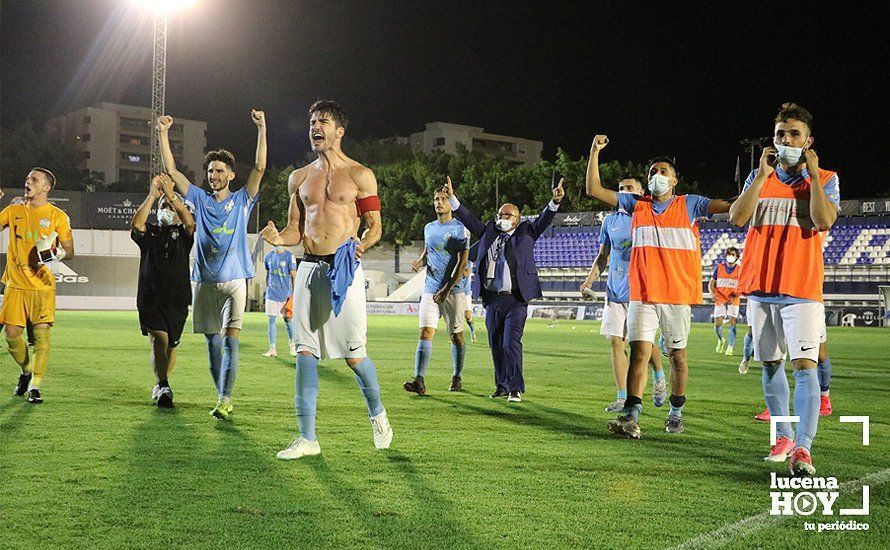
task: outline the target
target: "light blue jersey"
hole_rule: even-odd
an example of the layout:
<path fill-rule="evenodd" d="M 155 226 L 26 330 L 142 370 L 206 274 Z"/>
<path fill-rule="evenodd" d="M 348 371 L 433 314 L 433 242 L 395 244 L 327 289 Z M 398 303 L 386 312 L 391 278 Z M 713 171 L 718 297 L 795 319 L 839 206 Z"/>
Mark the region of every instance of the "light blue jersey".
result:
<path fill-rule="evenodd" d="M 472 279 L 473 275 L 474 263 L 472 260 L 468 260 L 466 267 L 469 271 L 469 275 L 462 278 L 458 285 L 457 285 L 462 292 L 468 295 L 472 295 Z"/>
<path fill-rule="evenodd" d="M 450 278 L 461 252 L 469 249 L 469 240 L 465 226 L 455 218 L 450 221 L 442 224 L 437 220 L 426 225 L 424 230 L 425 244 L 427 255 L 427 266 L 424 293 L 436 293 L 443 287 Z M 453 293 L 462 292 L 458 285 L 454 285 Z"/>
<path fill-rule="evenodd" d="M 265 256 L 264 263 L 267 274 L 266 299 L 278 302 L 285 302 L 290 296 L 292 292 L 292 281 L 290 273 L 297 270 L 297 262 L 295 257 L 289 250 L 283 250 L 280 254 L 273 250 Z"/>
<path fill-rule="evenodd" d="M 603 222 L 599 236 L 600 243 L 608 243 L 610 247 L 609 268 L 607 282 L 607 301 L 617 303 L 628 303 L 630 298 L 629 289 L 629 277 L 628 273 L 632 246 L 631 223 L 633 218 L 623 210 L 607 215 Z"/>
<path fill-rule="evenodd" d="M 196 186 L 191 185 L 185 198 L 194 208 L 194 216 L 196 225 L 195 238 L 195 257 L 192 275 L 192 281 L 204 283 L 216 283 L 255 277 L 255 271 L 247 244 L 247 232 L 248 218 L 251 208 L 256 202 L 256 197 L 251 199 L 245 187 L 233 193 L 222 202 L 218 202 L 213 195 Z"/>

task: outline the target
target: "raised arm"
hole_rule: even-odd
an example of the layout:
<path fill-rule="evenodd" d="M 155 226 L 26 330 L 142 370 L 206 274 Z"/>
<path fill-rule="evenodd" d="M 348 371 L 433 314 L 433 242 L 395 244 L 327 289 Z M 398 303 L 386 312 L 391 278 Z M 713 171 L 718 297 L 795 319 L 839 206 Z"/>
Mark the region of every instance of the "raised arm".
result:
<path fill-rule="evenodd" d="M 565 192 L 563 188 L 564 180 L 562 177 L 557 186 L 552 190 L 553 196 L 552 200 L 537 218 L 531 223 L 530 233 L 533 239 L 537 240 L 549 226 L 553 220 L 560 204 L 564 198 Z"/>
<path fill-rule="evenodd" d="M 471 211 L 462 205 L 456 198 L 453 188 L 452 180 L 447 175 L 446 182 L 442 189 L 448 197 L 452 207 L 454 216 L 474 235 L 480 239 L 485 230 L 485 224 Z"/>
<path fill-rule="evenodd" d="M 729 212 L 731 207 L 731 203 L 725 200 L 719 199 L 712 199 L 709 201 L 708 212 L 710 214 L 717 214 Z"/>
<path fill-rule="evenodd" d="M 599 169 L 599 153 L 608 143 L 608 137 L 604 135 L 598 135 L 594 137 L 591 147 L 586 176 L 586 192 L 588 196 L 596 199 L 610 206 L 614 207 L 618 205 L 618 193 L 613 190 L 604 188 L 601 181 Z"/>
<path fill-rule="evenodd" d="M 162 192 L 160 188 L 159 181 L 160 176 L 155 176 L 150 184 L 149 192 L 147 196 L 135 213 L 131 222 L 131 229 L 140 234 L 144 234 L 146 230 L 146 223 L 151 211 L 152 207 L 160 196 Z"/>
<path fill-rule="evenodd" d="M 260 233 L 266 242 L 276 246 L 280 245 L 285 246 L 295 246 L 301 243 L 303 234 L 303 226 L 302 207 L 299 198 L 299 188 L 305 176 L 300 170 L 294 170 L 289 177 L 288 184 L 288 190 L 290 195 L 290 199 L 288 211 L 288 220 L 284 229 L 279 232 L 275 226 L 274 222 L 269 221 L 267 225 Z"/>
<path fill-rule="evenodd" d="M 194 217 L 184 203 L 181 196 L 176 193 L 174 189 L 174 181 L 166 174 L 162 174 L 157 177 L 160 189 L 164 196 L 167 203 L 171 205 L 175 213 L 177 214 L 184 229 L 190 236 L 195 232 L 195 224 Z"/>
<path fill-rule="evenodd" d="M 764 183 L 775 170 L 776 163 L 775 159 L 776 151 L 775 147 L 766 147 L 763 151 L 759 163 L 759 168 L 754 178 L 751 182 L 736 200 L 732 204 L 729 210 L 730 218 L 730 222 L 738 227 L 742 227 L 749 222 L 755 211 Z"/>
<path fill-rule="evenodd" d="M 252 199 L 258 192 L 261 181 L 266 168 L 266 157 L 267 153 L 266 138 L 266 123 L 263 111 L 252 110 L 252 118 L 258 130 L 256 154 L 255 157 L 255 163 L 248 177 L 246 185 L 248 194 Z"/>
<path fill-rule="evenodd" d="M 838 207 L 830 201 L 828 196 L 823 186 L 827 182 L 822 182 L 818 164 L 818 157 L 813 149 L 806 148 L 804 152 L 807 170 L 810 176 L 810 216 L 816 231 L 828 231 L 834 224 L 838 215 Z"/>
<path fill-rule="evenodd" d="M 161 154 L 166 173 L 168 173 L 174 182 L 177 190 L 184 198 L 188 193 L 191 184 L 185 176 L 177 170 L 169 139 L 169 131 L 173 124 L 173 118 L 168 115 L 164 115 L 158 118 L 158 126 L 160 149 Z"/>
<path fill-rule="evenodd" d="M 360 238 L 360 243 L 356 250 L 356 257 L 361 258 L 362 253 L 378 243 L 382 236 L 382 223 L 376 178 L 371 170 L 363 166 L 357 166 L 351 169 L 351 174 L 358 187 L 358 193 L 356 199 L 359 203 L 359 209 L 361 213 L 361 219 L 366 227 Z M 365 209 L 360 201 L 374 197 L 378 206 L 373 206 Z"/>

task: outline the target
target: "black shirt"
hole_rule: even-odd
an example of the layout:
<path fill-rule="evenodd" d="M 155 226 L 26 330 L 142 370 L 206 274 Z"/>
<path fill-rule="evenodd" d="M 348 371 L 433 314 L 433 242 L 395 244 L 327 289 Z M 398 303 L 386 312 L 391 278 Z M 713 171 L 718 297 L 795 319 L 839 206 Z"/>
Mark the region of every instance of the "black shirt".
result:
<path fill-rule="evenodd" d="M 172 306 L 187 307 L 191 302 L 191 293 L 189 263 L 189 256 L 194 240 L 193 236 L 186 231 L 181 224 L 163 227 L 147 222 L 145 233 L 139 233 L 135 230 L 131 230 L 131 238 L 140 248 L 140 262 L 137 297 L 137 308 L 150 307 L 165 307 Z"/>

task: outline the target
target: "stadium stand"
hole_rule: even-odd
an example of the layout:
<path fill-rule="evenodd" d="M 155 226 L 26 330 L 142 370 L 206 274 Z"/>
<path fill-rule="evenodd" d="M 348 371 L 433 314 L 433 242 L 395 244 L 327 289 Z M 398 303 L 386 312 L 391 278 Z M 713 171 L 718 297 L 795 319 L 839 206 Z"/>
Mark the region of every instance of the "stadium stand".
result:
<path fill-rule="evenodd" d="M 824 239 L 826 301 L 847 304 L 876 302 L 878 298 L 877 285 L 890 283 L 890 217 L 886 216 L 841 217 Z M 599 226 L 581 227 L 553 227 L 536 243 L 535 258 L 541 273 L 545 299 L 577 298 L 578 290 L 599 248 Z M 707 281 L 713 268 L 728 246 L 740 248 L 744 262 L 744 243 L 747 230 L 735 227 L 726 222 L 703 222 L 700 227 L 703 275 L 703 283 Z M 604 289 L 604 278 L 595 287 L 595 291 Z"/>

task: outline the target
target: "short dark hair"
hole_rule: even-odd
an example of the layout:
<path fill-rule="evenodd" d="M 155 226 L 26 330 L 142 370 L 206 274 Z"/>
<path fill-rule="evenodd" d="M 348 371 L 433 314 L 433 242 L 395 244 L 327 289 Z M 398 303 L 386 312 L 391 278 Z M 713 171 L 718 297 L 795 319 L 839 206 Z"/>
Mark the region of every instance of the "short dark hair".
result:
<path fill-rule="evenodd" d="M 679 173 L 677 169 L 676 164 L 672 158 L 665 156 L 658 156 L 649 160 L 649 170 L 651 171 L 652 166 L 656 163 L 665 163 L 669 165 L 673 170 L 679 179 Z"/>
<path fill-rule="evenodd" d="M 348 116 L 344 108 L 338 103 L 332 100 L 318 100 L 310 106 L 308 113 L 309 118 L 311 118 L 313 114 L 329 114 L 336 124 L 336 125 L 345 129 L 348 124 Z"/>
<path fill-rule="evenodd" d="M 738 248 L 734 247 L 728 247 L 726 250 L 726 254 L 728 254 L 731 252 L 735 252 L 736 256 L 740 255 L 739 254 L 739 252 Z"/>
<path fill-rule="evenodd" d="M 235 158 L 233 154 L 227 150 L 223 149 L 219 149 L 208 152 L 205 156 L 204 161 L 204 171 L 206 172 L 211 162 L 218 161 L 225 163 L 230 170 L 234 171 Z"/>
<path fill-rule="evenodd" d="M 810 112 L 805 108 L 793 102 L 782 103 L 781 108 L 775 119 L 775 123 L 786 122 L 790 119 L 801 121 L 806 124 L 811 134 L 813 130 L 813 118 Z"/>
<path fill-rule="evenodd" d="M 619 181 L 630 180 L 634 180 L 642 186 L 644 186 L 644 180 L 637 175 L 629 173 L 625 173 L 620 177 Z"/>
<path fill-rule="evenodd" d="M 56 178 L 52 172 L 48 169 L 40 167 L 33 167 L 30 171 L 35 171 L 44 174 L 49 181 L 51 185 L 51 190 L 53 189 L 56 183 Z"/>

